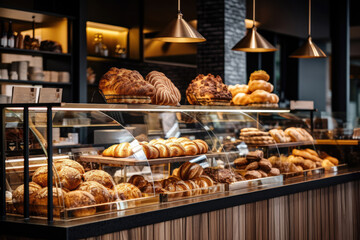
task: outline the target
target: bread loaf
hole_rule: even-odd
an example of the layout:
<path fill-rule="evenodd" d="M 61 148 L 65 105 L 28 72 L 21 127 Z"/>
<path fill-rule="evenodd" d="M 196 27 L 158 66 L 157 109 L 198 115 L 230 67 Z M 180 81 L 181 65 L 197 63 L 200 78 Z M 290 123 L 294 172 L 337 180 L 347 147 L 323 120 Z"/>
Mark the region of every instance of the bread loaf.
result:
<path fill-rule="evenodd" d="M 15 189 L 12 194 L 12 201 L 17 213 L 22 214 L 24 214 L 24 185 L 21 185 Z M 32 212 L 34 211 L 33 207 L 34 197 L 39 190 L 43 188 L 35 182 L 29 182 L 29 204 L 30 208 L 29 211 Z"/>
<path fill-rule="evenodd" d="M 93 195 L 86 191 L 76 190 L 77 191 L 72 191 L 66 194 L 65 197 L 65 205 L 73 216 L 76 217 L 82 217 L 92 215 L 96 213 L 96 207 L 90 207 L 84 208 L 82 207 L 89 206 L 97 204 Z M 77 208 L 82 208 L 80 209 L 74 210 L 76 209 Z M 72 211 L 71 209 L 75 208 Z"/>
<path fill-rule="evenodd" d="M 147 185 L 148 183 L 148 181 L 141 175 L 133 175 L 133 177 L 132 175 L 128 181 L 128 183 L 130 183 L 139 188 L 140 189 L 141 189 Z"/>
<path fill-rule="evenodd" d="M 46 188 L 42 188 L 36 192 L 33 203 L 36 214 L 43 216 L 47 216 L 47 207 L 48 189 Z M 64 199 L 66 194 L 62 189 L 58 188 L 53 188 L 53 215 L 57 217 L 59 217 L 61 212 L 64 210 Z"/>
<path fill-rule="evenodd" d="M 85 181 L 94 181 L 99 183 L 108 188 L 112 188 L 114 185 L 114 181 L 112 177 L 106 172 L 102 170 L 93 170 L 86 172 L 83 176 Z"/>
<path fill-rule="evenodd" d="M 108 189 L 101 184 L 97 182 L 93 181 L 87 181 L 89 182 L 84 182 L 79 186 L 78 190 L 85 191 L 91 194 L 94 198 L 96 202 L 96 204 L 111 202 L 113 198 L 111 194 Z"/>
<path fill-rule="evenodd" d="M 54 161 L 55 164 L 61 164 L 68 167 L 71 167 L 79 171 L 81 175 L 85 173 L 85 171 L 82 165 L 79 163 L 73 160 L 67 159 L 59 159 Z"/>
<path fill-rule="evenodd" d="M 125 198 L 128 199 L 133 199 L 142 197 L 141 191 L 137 187 L 132 184 L 128 183 L 121 183 L 117 185 L 115 185 L 114 189 L 117 193 L 122 194 L 124 194 Z"/>
<path fill-rule="evenodd" d="M 179 91 L 171 81 L 171 80 L 166 77 L 163 73 L 156 71 L 151 71 L 146 77 L 146 81 L 153 85 L 155 89 L 155 93 L 152 98 L 152 102 L 153 104 L 162 105 L 172 105 L 174 106 L 178 105 L 181 100 L 181 95 Z"/>

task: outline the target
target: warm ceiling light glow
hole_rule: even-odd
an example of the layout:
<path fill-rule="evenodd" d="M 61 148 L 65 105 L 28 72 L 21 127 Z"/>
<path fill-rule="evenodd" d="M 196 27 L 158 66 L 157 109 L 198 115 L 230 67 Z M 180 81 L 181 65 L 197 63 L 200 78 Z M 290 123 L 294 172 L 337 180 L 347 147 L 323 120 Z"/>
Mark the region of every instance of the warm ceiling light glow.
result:
<path fill-rule="evenodd" d="M 259 25 L 261 24 L 257 21 L 256 20 L 254 25 L 254 21 L 250 19 L 245 19 L 245 23 L 246 29 L 250 29 L 251 28 L 255 25 L 255 27 L 261 26 Z"/>
<path fill-rule="evenodd" d="M 127 32 L 128 30 L 128 28 L 117 26 L 107 24 L 92 22 L 88 21 L 86 25 L 87 25 L 87 28 L 99 29 L 104 30 L 108 30 L 118 32 Z"/>

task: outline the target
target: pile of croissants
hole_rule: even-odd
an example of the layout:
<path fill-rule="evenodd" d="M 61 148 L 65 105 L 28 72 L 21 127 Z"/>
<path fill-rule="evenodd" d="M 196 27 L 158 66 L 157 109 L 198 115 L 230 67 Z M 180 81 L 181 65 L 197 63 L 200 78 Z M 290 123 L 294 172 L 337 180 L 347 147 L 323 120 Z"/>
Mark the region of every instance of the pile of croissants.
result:
<path fill-rule="evenodd" d="M 200 165 L 195 163 L 186 162 L 178 168 L 174 169 L 173 173 L 170 177 L 165 179 L 152 182 L 147 181 L 143 176 L 139 175 L 134 175 L 130 178 L 128 182 L 136 186 L 144 193 L 164 193 L 172 198 L 198 195 L 207 193 L 215 191 L 215 189 L 211 187 L 215 185 L 213 180 L 209 176 L 205 175 L 203 169 Z"/>
<path fill-rule="evenodd" d="M 152 140 L 149 142 L 144 141 L 139 143 L 136 147 L 132 147 L 130 143 L 126 142 L 118 144 L 113 145 L 103 151 L 102 155 L 107 157 L 126 158 L 142 150 L 148 159 L 164 158 L 184 156 L 189 156 L 207 153 L 209 148 L 206 142 L 199 139 L 191 140 L 185 137 L 175 138 L 177 137 L 173 137 L 166 140 L 161 138 Z"/>

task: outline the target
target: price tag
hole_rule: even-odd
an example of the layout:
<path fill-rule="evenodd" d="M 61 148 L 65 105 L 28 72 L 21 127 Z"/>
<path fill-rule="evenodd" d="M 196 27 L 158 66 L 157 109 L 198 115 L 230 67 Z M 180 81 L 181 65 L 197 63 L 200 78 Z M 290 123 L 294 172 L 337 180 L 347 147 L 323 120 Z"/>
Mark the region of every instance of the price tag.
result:
<path fill-rule="evenodd" d="M 13 87 L 12 98 L 12 103 L 36 103 L 38 89 L 34 87 L 28 88 L 30 87 Z"/>
<path fill-rule="evenodd" d="M 62 93 L 63 89 L 61 88 L 41 88 L 40 90 L 39 103 L 61 103 L 62 97 Z"/>
<path fill-rule="evenodd" d="M 314 101 L 296 101 L 292 100 L 291 102 L 290 100 L 290 109 L 293 110 L 314 110 Z"/>

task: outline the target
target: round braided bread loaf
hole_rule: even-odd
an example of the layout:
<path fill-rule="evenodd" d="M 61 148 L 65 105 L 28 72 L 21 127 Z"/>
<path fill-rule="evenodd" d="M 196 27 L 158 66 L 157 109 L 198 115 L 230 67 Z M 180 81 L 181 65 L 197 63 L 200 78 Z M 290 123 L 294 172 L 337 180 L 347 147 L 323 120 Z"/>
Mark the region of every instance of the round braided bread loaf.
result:
<path fill-rule="evenodd" d="M 181 95 L 179 91 L 171 81 L 171 80 L 166 77 L 163 73 L 156 71 L 152 71 L 147 75 L 145 80 L 151 84 L 155 87 L 155 93 L 152 98 L 152 102 L 153 104 L 162 105 L 178 105 L 181 99 Z"/>

